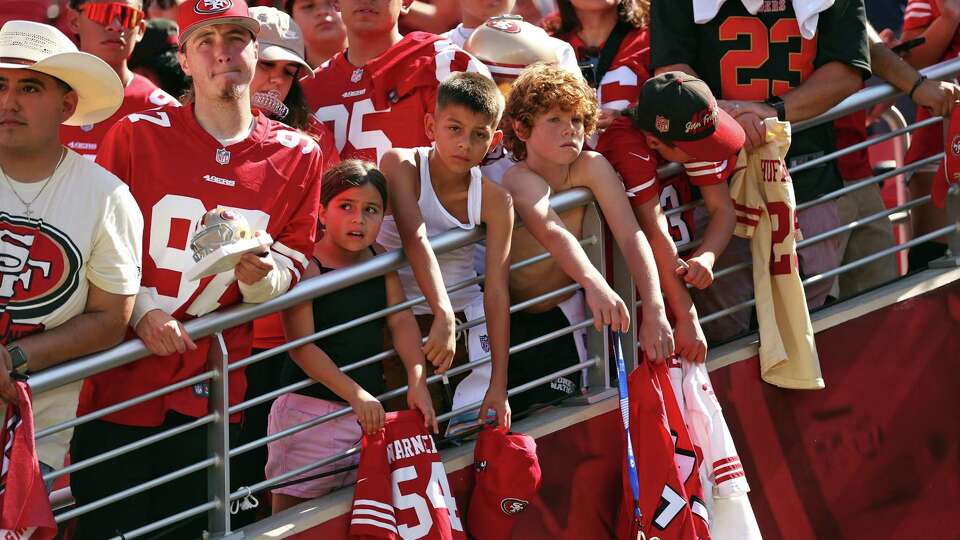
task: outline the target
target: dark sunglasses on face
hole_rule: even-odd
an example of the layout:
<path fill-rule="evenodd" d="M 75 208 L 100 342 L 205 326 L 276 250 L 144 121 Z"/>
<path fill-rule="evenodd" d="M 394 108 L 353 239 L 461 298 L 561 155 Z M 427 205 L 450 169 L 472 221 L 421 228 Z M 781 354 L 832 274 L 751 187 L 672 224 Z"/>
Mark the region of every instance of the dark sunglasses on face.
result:
<path fill-rule="evenodd" d="M 88 19 L 101 25 L 105 26 L 109 26 L 115 19 L 119 19 L 120 27 L 124 30 L 128 30 L 137 26 L 144 19 L 144 12 L 137 8 L 123 3 L 92 3 L 88 2 L 80 6 L 80 9 Z"/>

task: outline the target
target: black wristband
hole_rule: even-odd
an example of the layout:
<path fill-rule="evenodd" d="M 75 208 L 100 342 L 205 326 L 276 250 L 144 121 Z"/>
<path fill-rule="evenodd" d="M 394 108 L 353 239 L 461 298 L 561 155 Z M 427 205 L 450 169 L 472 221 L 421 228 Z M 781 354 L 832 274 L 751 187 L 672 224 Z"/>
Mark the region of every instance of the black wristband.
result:
<path fill-rule="evenodd" d="M 774 96 L 765 101 L 766 104 L 771 107 L 776 111 L 777 117 L 779 121 L 786 121 L 785 108 L 785 104 L 782 98 L 778 96 Z"/>
<path fill-rule="evenodd" d="M 923 75 L 919 75 L 921 76 L 916 80 L 907 96 L 913 101 L 913 96 L 918 87 L 923 83 L 923 81 L 927 80 L 927 76 Z"/>

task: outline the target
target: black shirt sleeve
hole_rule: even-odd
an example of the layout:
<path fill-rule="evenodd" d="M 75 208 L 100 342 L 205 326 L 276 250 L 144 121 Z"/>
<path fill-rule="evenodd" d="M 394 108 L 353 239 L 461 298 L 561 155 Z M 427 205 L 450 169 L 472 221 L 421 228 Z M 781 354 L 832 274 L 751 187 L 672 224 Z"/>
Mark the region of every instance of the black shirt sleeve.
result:
<path fill-rule="evenodd" d="M 651 62 L 651 69 L 655 70 L 660 67 L 675 64 L 686 64 L 692 67 L 696 62 L 698 36 L 692 8 L 692 0 L 652 0 L 650 18 Z"/>
<path fill-rule="evenodd" d="M 836 2 L 833 7 L 820 15 L 817 29 L 818 39 L 815 66 L 819 67 L 831 61 L 838 61 L 857 69 L 865 80 L 871 76 L 871 71 L 864 0 L 842 0 Z"/>

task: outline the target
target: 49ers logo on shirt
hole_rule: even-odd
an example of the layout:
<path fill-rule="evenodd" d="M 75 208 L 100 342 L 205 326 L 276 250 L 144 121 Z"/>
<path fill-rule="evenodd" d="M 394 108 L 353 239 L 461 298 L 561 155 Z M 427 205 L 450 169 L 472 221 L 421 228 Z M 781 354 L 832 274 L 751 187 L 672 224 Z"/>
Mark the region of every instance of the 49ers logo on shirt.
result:
<path fill-rule="evenodd" d="M 955 156 L 960 156 L 960 135 L 953 137 L 951 144 L 951 150 Z"/>
<path fill-rule="evenodd" d="M 230 9 L 233 5 L 232 0 L 197 0 L 194 9 L 195 12 L 202 15 L 220 13 Z"/>
<path fill-rule="evenodd" d="M 42 318 L 52 313 L 66 303 L 79 286 L 80 279 L 81 255 L 77 247 L 65 233 L 48 224 L 0 212 L 0 301 L 6 304 L 6 311 L 14 321 Z"/>

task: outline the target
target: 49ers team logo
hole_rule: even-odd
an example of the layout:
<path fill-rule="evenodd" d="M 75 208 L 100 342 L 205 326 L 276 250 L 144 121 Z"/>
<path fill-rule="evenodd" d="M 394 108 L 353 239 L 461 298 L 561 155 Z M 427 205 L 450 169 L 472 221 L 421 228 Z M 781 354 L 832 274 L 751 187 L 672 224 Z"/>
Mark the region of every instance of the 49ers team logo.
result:
<path fill-rule="evenodd" d="M 214 14 L 223 12 L 233 7 L 233 0 L 197 0 L 194 9 L 195 12 L 202 15 L 207 14 Z"/>
<path fill-rule="evenodd" d="M 518 514 L 524 511 L 530 502 L 514 498 L 503 498 L 500 504 L 501 509 L 506 515 L 511 516 Z"/>
<path fill-rule="evenodd" d="M 960 156 L 960 135 L 957 135 L 952 139 L 951 144 L 951 150 L 955 156 Z"/>
<path fill-rule="evenodd" d="M 515 19 L 503 17 L 496 17 L 488 20 L 486 24 L 488 27 L 507 33 L 518 33 L 522 30 Z"/>
<path fill-rule="evenodd" d="M 25 325 L 25 321 L 43 319 L 65 304 L 77 289 L 80 282 L 81 253 L 69 237 L 61 231 L 49 224 L 0 212 L 0 301 L 6 304 L 4 312 L 12 319 L 2 326 L 7 327 L 5 333 L 18 333 L 18 326 L 37 326 L 32 324 Z"/>

